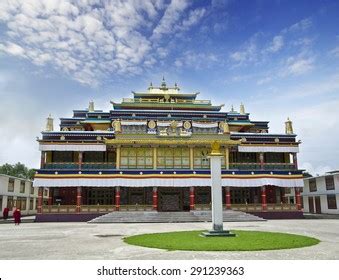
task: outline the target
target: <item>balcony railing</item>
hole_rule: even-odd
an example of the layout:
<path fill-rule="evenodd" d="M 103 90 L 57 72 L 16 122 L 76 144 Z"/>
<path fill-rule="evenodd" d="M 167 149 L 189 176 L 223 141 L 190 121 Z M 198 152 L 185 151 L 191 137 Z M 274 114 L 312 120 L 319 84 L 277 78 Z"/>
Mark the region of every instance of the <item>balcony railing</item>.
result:
<path fill-rule="evenodd" d="M 81 169 L 115 169 L 116 167 L 115 163 L 99 162 L 87 162 L 81 164 Z M 46 163 L 44 167 L 46 169 L 79 169 L 79 164 L 77 163 L 71 162 L 73 163 Z"/>
<path fill-rule="evenodd" d="M 109 212 L 116 211 L 115 205 L 81 205 L 80 210 L 80 212 L 89 213 L 104 213 Z M 49 206 L 43 206 L 43 213 L 76 213 L 76 205 L 51 205 Z M 146 205 L 137 204 L 133 205 L 120 205 L 120 211 L 152 211 L 154 206 L 150 205 Z"/>
<path fill-rule="evenodd" d="M 230 209 L 235 210 L 249 212 L 261 212 L 262 210 L 262 205 L 260 204 L 254 204 L 249 203 L 251 204 L 232 204 Z M 274 204 L 267 204 L 267 211 L 296 211 L 297 209 L 297 205 L 293 204 L 281 203 L 278 203 Z M 211 210 L 211 204 L 196 204 L 195 206 L 195 210 Z M 226 210 L 226 205 L 224 204 L 222 209 Z"/>
<path fill-rule="evenodd" d="M 229 166 L 230 169 L 249 170 L 293 170 L 295 169 L 295 165 L 294 164 L 286 163 L 264 163 L 262 167 L 260 163 L 230 163 Z"/>

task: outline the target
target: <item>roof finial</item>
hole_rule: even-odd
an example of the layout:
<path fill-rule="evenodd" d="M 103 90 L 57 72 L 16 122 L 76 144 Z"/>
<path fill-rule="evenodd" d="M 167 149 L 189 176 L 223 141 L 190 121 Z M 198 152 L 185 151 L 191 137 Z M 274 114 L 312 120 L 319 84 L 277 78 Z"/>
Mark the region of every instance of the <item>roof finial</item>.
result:
<path fill-rule="evenodd" d="M 94 112 L 94 101 L 93 100 L 89 102 L 88 112 L 89 111 L 90 112 Z"/>
<path fill-rule="evenodd" d="M 243 114 L 247 114 L 245 112 L 245 108 L 243 104 L 244 103 L 241 103 L 240 108 L 240 114 L 245 115 Z"/>
<path fill-rule="evenodd" d="M 166 84 L 164 76 L 163 75 L 161 86 L 162 88 L 166 88 Z"/>
<path fill-rule="evenodd" d="M 231 112 L 234 112 L 234 108 L 232 103 L 231 108 Z"/>
<path fill-rule="evenodd" d="M 51 115 L 50 113 L 47 119 L 45 132 L 46 131 L 52 131 L 54 130 L 53 121 L 53 117 L 52 119 Z"/>
<path fill-rule="evenodd" d="M 288 134 L 294 134 L 293 129 L 293 124 L 291 120 L 290 120 L 288 116 L 286 123 L 285 121 L 285 133 Z"/>

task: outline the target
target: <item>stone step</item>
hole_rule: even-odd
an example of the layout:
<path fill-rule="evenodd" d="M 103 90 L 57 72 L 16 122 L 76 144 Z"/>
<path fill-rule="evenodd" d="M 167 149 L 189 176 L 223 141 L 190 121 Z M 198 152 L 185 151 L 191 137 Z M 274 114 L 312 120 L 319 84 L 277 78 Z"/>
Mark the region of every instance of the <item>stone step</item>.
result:
<path fill-rule="evenodd" d="M 111 212 L 107 214 L 100 216 L 88 222 L 91 223 L 165 223 L 188 222 L 211 222 L 211 211 L 202 211 L 180 212 L 148 212 L 134 211 L 122 212 Z M 251 214 L 246 213 L 239 211 L 228 210 L 223 212 L 223 217 L 225 222 L 248 221 L 263 221 L 264 219 Z"/>

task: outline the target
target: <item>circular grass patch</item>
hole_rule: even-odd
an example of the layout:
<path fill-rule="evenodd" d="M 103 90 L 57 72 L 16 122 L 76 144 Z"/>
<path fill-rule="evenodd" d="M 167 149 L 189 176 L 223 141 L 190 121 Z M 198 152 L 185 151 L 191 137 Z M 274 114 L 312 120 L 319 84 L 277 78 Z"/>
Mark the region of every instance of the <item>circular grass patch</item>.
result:
<path fill-rule="evenodd" d="M 124 238 L 125 243 L 132 245 L 170 250 L 204 251 L 249 251 L 272 250 L 298 248 L 310 246 L 318 244 L 320 241 L 317 239 L 305 236 L 292 234 L 271 232 L 250 231 L 232 230 L 232 233 L 236 233 L 236 237 L 203 237 L 199 235 L 204 231 L 191 231 L 171 232 L 148 234 L 137 235 Z"/>

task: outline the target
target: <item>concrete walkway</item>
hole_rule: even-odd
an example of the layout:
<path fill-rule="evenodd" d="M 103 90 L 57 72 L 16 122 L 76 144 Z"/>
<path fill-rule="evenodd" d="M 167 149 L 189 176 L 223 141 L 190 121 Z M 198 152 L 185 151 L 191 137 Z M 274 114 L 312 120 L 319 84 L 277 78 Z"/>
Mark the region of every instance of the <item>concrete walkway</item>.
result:
<path fill-rule="evenodd" d="M 76 223 L 25 223 L 18 226 L 11 224 L 0 224 L 0 259 L 123 259 L 214 259 L 339 259 L 339 220 L 270 220 L 263 222 L 238 222 L 224 224 L 233 229 L 269 231 L 277 231 L 307 235 L 320 239 L 321 243 L 315 246 L 303 248 L 286 250 L 247 252 L 202 252 L 180 251 L 168 251 L 128 245 L 121 240 L 123 236 L 145 233 L 189 230 L 210 229 L 210 223 L 156 224 L 98 224 Z"/>

